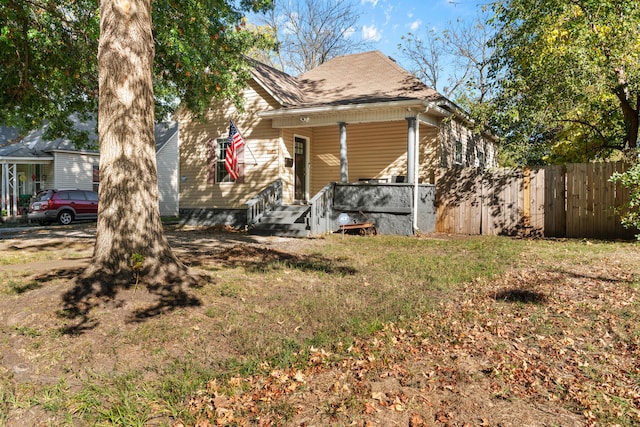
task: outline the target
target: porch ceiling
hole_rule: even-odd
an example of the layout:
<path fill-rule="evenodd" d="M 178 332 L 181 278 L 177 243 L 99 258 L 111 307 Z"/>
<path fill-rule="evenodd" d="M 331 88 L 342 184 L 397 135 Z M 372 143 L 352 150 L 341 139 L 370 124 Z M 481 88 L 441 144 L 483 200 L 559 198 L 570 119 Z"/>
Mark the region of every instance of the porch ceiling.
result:
<path fill-rule="evenodd" d="M 352 124 L 357 123 L 368 123 L 403 120 L 409 117 L 419 117 L 420 122 L 433 126 L 438 126 L 439 119 L 450 115 L 451 113 L 433 103 L 420 100 L 412 99 L 382 102 L 339 105 L 327 105 L 303 107 L 263 111 L 259 113 L 259 117 L 272 119 L 272 128 L 292 128 L 325 126 L 343 122 Z"/>

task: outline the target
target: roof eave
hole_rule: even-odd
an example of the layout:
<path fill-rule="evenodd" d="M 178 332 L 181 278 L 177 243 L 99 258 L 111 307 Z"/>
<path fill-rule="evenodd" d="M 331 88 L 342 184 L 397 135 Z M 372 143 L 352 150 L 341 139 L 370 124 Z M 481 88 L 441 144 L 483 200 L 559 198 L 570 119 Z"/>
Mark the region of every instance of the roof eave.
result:
<path fill-rule="evenodd" d="M 258 113 L 258 116 L 262 118 L 280 118 L 306 115 L 323 114 L 341 112 L 373 110 L 395 108 L 406 108 L 408 112 L 421 113 L 430 112 L 445 117 L 451 114 L 438 106 L 434 102 L 417 99 L 408 99 L 403 100 L 397 100 L 368 103 L 359 103 L 335 105 L 320 105 L 304 107 L 298 107 L 263 111 Z"/>
<path fill-rule="evenodd" d="M 45 164 L 49 163 L 55 159 L 52 157 L 14 157 L 8 156 L 6 157 L 0 157 L 0 164 L 11 164 L 15 163 L 26 164 Z"/>
<path fill-rule="evenodd" d="M 282 97 L 281 97 L 271 89 L 269 85 L 264 82 L 261 78 L 260 74 L 254 70 L 251 70 L 252 77 L 255 82 L 270 96 L 279 104 L 282 106 L 286 106 L 287 104 Z"/>
<path fill-rule="evenodd" d="M 50 153 L 64 153 L 68 154 L 89 155 L 99 155 L 99 150 L 87 150 L 79 149 L 81 150 L 65 149 L 59 149 L 55 148 L 57 149 L 49 149 L 45 150 L 45 152 Z"/>

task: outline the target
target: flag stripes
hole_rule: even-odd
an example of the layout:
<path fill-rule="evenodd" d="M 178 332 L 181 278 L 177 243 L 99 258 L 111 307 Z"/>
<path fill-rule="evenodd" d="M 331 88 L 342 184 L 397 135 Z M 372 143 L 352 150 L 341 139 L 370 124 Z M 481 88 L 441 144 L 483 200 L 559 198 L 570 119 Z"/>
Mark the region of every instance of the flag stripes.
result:
<path fill-rule="evenodd" d="M 236 127 L 232 121 L 230 121 L 230 127 L 225 156 L 225 167 L 231 178 L 235 181 L 238 179 L 239 175 L 238 152 L 244 144 L 244 140 Z"/>

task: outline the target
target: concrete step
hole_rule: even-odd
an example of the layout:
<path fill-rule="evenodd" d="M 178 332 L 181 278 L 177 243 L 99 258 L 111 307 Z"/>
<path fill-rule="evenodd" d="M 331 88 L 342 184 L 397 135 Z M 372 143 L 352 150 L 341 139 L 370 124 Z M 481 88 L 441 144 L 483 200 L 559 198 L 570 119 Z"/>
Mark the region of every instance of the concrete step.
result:
<path fill-rule="evenodd" d="M 301 222 L 306 218 L 306 211 L 273 211 L 265 214 L 260 220 L 260 222 L 288 223 L 292 223 Z"/>
<path fill-rule="evenodd" d="M 287 205 L 289 206 L 279 206 L 270 211 L 265 213 L 258 223 L 254 224 L 249 231 L 251 234 L 262 235 L 272 235 L 294 237 L 307 237 L 309 228 L 307 224 L 310 208 L 307 206 Z"/>
<path fill-rule="evenodd" d="M 301 224 L 259 224 L 249 229 L 249 233 L 253 235 L 271 236 L 294 237 L 304 238 L 309 236 L 309 230 L 305 225 Z"/>

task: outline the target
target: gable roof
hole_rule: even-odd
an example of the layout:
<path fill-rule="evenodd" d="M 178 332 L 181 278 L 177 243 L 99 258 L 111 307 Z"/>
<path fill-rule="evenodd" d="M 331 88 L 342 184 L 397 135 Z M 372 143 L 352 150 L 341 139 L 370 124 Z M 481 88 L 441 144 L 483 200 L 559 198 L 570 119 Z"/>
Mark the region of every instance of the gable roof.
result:
<path fill-rule="evenodd" d="M 51 153 L 65 151 L 99 155 L 97 147 L 98 142 L 95 121 L 89 122 L 77 122 L 73 125 L 77 130 L 86 131 L 89 136 L 90 146 L 85 148 L 77 148 L 69 138 L 60 138 L 53 140 L 47 140 L 43 138 L 46 127 L 29 132 L 21 138 L 16 129 L 0 126 L 0 160 L 4 161 L 36 159 L 43 160 L 53 160 Z M 178 122 L 163 122 L 155 126 L 156 153 L 160 151 L 178 132 Z"/>
<path fill-rule="evenodd" d="M 303 102 L 304 96 L 295 77 L 262 63 L 255 61 L 252 71 L 253 76 L 270 95 L 280 104 L 285 107 L 298 105 Z"/>
<path fill-rule="evenodd" d="M 413 100 L 429 101 L 446 100 L 443 96 L 401 67 L 393 60 L 379 51 L 368 52 L 337 57 L 295 78 L 263 64 L 257 63 L 253 74 L 257 81 L 285 108 L 300 108 L 325 105 L 341 105 L 374 103 L 379 102 Z"/>
<path fill-rule="evenodd" d="M 443 97 L 434 90 L 430 88 L 417 78 L 401 67 L 393 60 L 379 51 L 373 51 L 362 53 L 337 57 L 298 77 L 299 82 L 305 95 L 305 105 L 327 104 L 332 105 L 394 101 L 417 99 L 425 101 L 434 101 Z"/>

